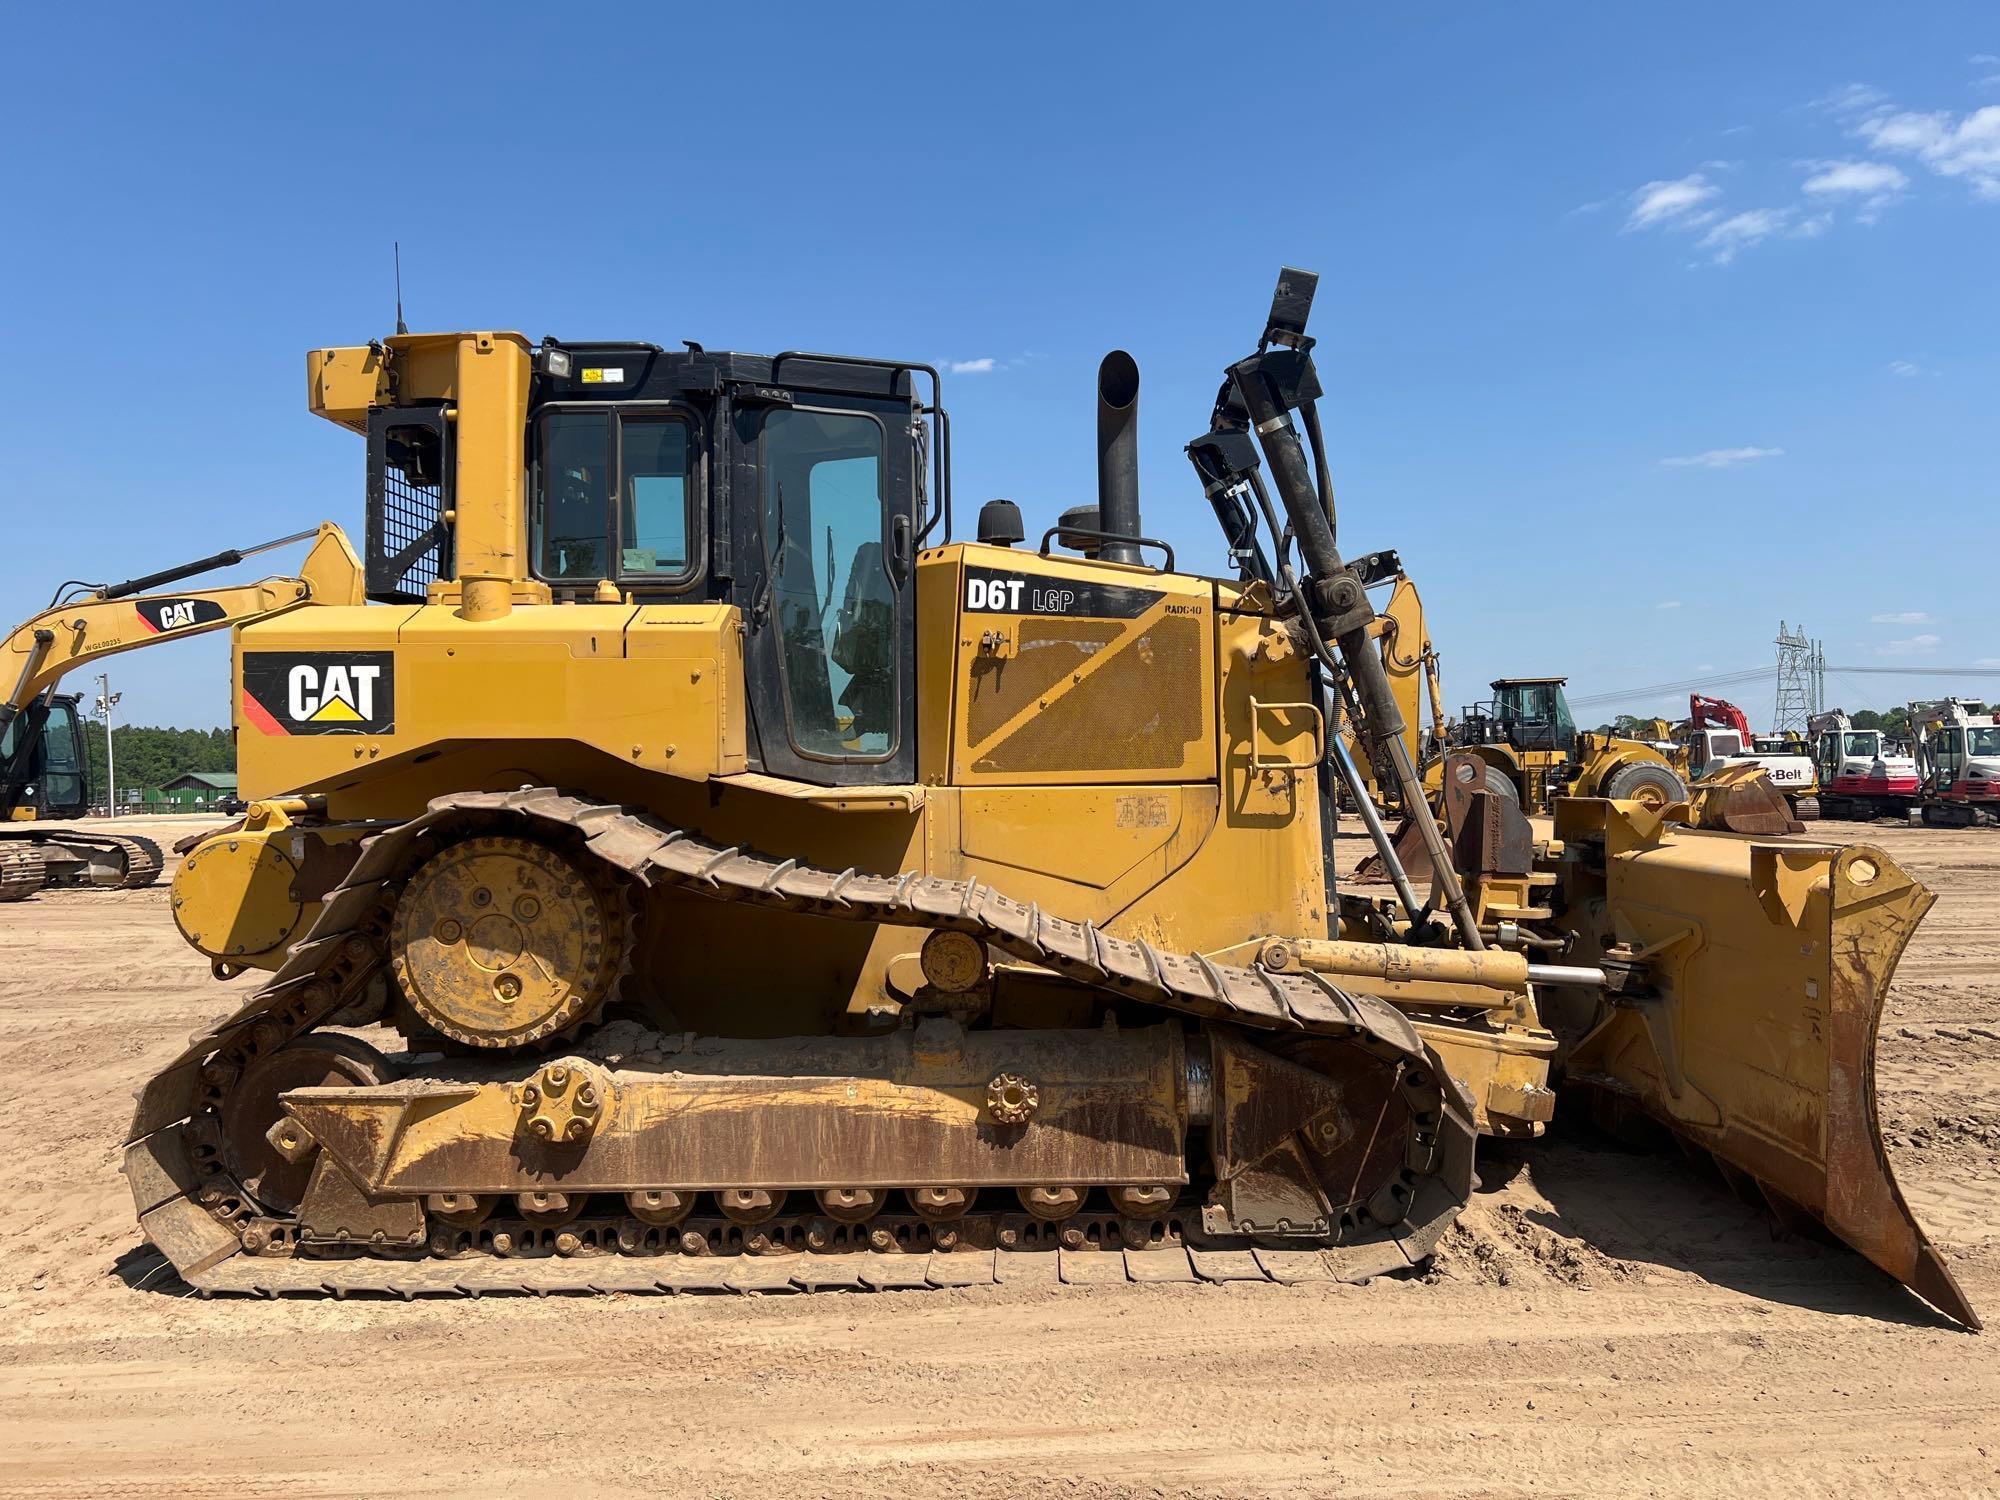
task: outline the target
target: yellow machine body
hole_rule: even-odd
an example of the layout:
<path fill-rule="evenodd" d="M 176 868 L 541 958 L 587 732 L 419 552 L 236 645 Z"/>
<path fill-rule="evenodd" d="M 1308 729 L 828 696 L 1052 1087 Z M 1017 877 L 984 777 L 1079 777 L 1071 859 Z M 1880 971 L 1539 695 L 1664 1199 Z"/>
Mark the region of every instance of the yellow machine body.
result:
<path fill-rule="evenodd" d="M 308 356 L 312 409 L 369 440 L 371 604 L 319 600 L 235 630 L 234 710 L 247 819 L 190 852 L 174 917 L 223 975 L 257 967 L 271 980 L 142 1091 L 126 1160 L 142 1224 L 187 1276 L 209 1290 L 400 1286 L 414 1251 L 445 1279 L 525 1253 L 558 1268 L 521 1284 L 608 1286 L 590 1255 L 788 1254 L 863 1244 L 877 1255 L 1003 1248 L 1251 1244 L 1260 1275 L 1308 1255 L 1316 1275 L 1369 1275 L 1422 1260 L 1470 1191 L 1474 1134 L 1536 1136 L 1554 1116 L 1561 1069 L 1679 1129 L 1962 1319 L 1972 1315 L 1895 1193 L 1872 1121 L 1873 1017 L 1926 896 L 1883 855 L 1676 830 L 1635 802 L 1560 799 L 1553 839 L 1478 787 L 1448 795 L 1451 870 L 1468 897 L 1456 935 L 1384 899 L 1333 892 L 1327 868 L 1330 747 L 1321 647 L 1273 587 L 992 541 L 922 543 L 926 510 L 949 508 L 908 365 L 550 344 L 483 332 L 408 336 Z M 907 589 L 909 655 L 890 658 L 896 732 L 859 667 L 829 703 L 831 729 L 794 733 L 788 672 L 854 659 L 872 640 L 867 564 Z M 1410 733 L 1435 662 L 1411 587 L 1378 641 Z M 833 429 L 851 417 L 882 432 L 880 456 L 825 483 L 784 467 L 783 430 L 817 462 L 853 463 Z M 832 520 L 865 479 L 887 498 L 840 591 Z M 1600 791 L 1650 746 L 1588 736 L 1580 790 Z M 373 535 L 394 483 L 430 494 L 435 514 L 401 535 Z M 588 484 L 614 498 L 602 536 L 560 532 L 569 496 Z M 672 472 L 633 459 L 675 422 L 695 433 Z M 410 1043 L 398 1067 L 334 1028 L 371 1022 Z M 662 493 L 686 498 L 686 531 L 630 521 Z M 610 438 L 576 458 L 565 422 L 608 410 Z M 975 1198 L 1007 1191 L 1020 1211 L 972 1219 Z M 426 548 L 436 575 L 399 581 Z"/>
<path fill-rule="evenodd" d="M 1132 621 L 1105 622 L 963 611 L 965 567 L 1002 563 L 1056 590 L 1105 577 L 1107 564 L 959 543 L 921 553 L 915 571 L 920 637 L 952 646 L 920 657 L 919 781 L 898 787 L 816 788 L 748 771 L 739 612 L 728 606 L 579 605 L 515 610 L 500 620 L 470 622 L 451 604 L 312 609 L 237 632 L 239 785 L 248 799 L 304 794 L 322 800 L 329 826 L 409 816 L 438 794 L 576 785 L 750 843 L 796 849 L 816 863 L 902 869 L 989 882 L 1024 900 L 1184 950 L 1223 950 L 1258 932 L 1326 935 L 1327 913 L 1317 807 L 1324 726 L 1310 705 L 1305 662 L 1289 630 L 1227 583 L 1123 569 L 1161 599 Z M 756 941 L 729 907 L 697 907 L 686 916 L 712 929 L 682 957 L 691 987 L 741 995 L 748 986 L 795 995 L 811 974 L 822 989 L 828 954 Z M 390 658 L 394 704 L 329 699 L 317 680 L 267 705 L 244 686 L 262 653 L 291 660 L 303 653 Z M 896 1003 L 889 974 L 910 941 L 884 928 L 867 951 L 840 959 L 850 1012 Z M 1095 732 L 1109 700 L 1137 695 L 1159 702 L 1147 733 L 1110 745 Z M 328 702 L 371 732 L 299 733 Z M 275 969 L 287 945 L 277 941 L 240 957 Z"/>

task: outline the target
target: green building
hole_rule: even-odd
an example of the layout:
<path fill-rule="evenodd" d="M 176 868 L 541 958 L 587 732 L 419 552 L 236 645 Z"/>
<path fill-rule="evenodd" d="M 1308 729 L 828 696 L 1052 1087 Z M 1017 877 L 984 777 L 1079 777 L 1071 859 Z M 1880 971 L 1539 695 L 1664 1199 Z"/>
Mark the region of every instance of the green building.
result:
<path fill-rule="evenodd" d="M 236 794 L 237 776 L 234 771 L 188 771 L 164 783 L 159 790 L 161 800 L 171 808 L 200 809 L 211 808 Z"/>

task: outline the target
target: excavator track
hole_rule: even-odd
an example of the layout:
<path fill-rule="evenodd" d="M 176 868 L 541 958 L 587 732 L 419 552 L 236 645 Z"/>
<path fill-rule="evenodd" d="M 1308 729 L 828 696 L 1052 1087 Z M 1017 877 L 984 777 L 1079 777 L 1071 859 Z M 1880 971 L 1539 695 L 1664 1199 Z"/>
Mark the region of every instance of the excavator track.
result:
<path fill-rule="evenodd" d="M 145 837 L 64 828 L 24 832 L 0 832 L 0 901 L 18 900 L 50 885 L 81 889 L 137 889 L 153 885 L 163 870 L 163 858 L 159 844 Z M 60 873 L 105 855 L 114 856 L 122 872 L 116 880 L 102 885 L 92 879 L 75 879 Z M 56 878 L 51 881 L 50 861 L 40 852 L 43 845 L 59 847 L 65 853 L 58 856 Z"/>
<path fill-rule="evenodd" d="M 93 839 L 100 839 L 121 849 L 125 859 L 125 875 L 118 888 L 137 889 L 152 885 L 158 879 L 163 867 L 163 857 L 159 845 L 151 839 L 128 835 L 93 835 Z"/>
<path fill-rule="evenodd" d="M 124 1161 L 142 1228 L 191 1288 L 206 1295 L 451 1295 L 903 1287 L 971 1284 L 1029 1274 L 1053 1281 L 1357 1280 L 1420 1263 L 1464 1205 L 1472 1187 L 1472 1108 L 1399 1011 L 1375 997 L 1349 994 L 1310 974 L 1280 974 L 1171 953 L 1046 914 L 978 882 L 823 870 L 711 841 L 643 814 L 544 788 L 440 797 L 422 816 L 373 838 L 283 966 L 248 1003 L 204 1032 L 140 1091 Z M 1396 1194 L 1401 1219 L 1362 1224 L 1354 1240 L 1302 1248 L 1198 1244 L 1194 1207 L 1144 1223 L 1089 1211 L 1053 1225 L 1025 1215 L 974 1213 L 952 1223 L 946 1236 L 914 1215 L 850 1226 L 797 1216 L 752 1227 L 712 1218 L 666 1229 L 631 1219 L 578 1219 L 566 1225 L 492 1218 L 468 1231 L 437 1222 L 409 1242 L 314 1255 L 295 1247 L 295 1223 L 270 1216 L 225 1169 L 214 1146 L 217 1112 L 244 1064 L 323 1024 L 385 968 L 391 913 L 402 877 L 443 840 L 502 825 L 539 836 L 568 836 L 635 883 L 841 920 L 968 932 L 999 952 L 1143 1005 L 1276 1038 L 1323 1037 L 1352 1042 L 1385 1063 L 1418 1119 Z"/>
<path fill-rule="evenodd" d="M 45 863 L 40 853 L 31 843 L 0 842 L 0 902 L 24 900 L 43 888 L 46 878 Z"/>

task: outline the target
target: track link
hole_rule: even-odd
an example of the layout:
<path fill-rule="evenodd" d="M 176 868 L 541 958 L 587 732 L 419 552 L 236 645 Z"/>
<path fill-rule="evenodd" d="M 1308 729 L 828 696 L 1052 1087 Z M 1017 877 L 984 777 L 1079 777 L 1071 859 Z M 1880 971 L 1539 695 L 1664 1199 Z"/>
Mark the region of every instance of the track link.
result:
<path fill-rule="evenodd" d="M 46 879 L 46 866 L 41 854 L 31 843 L 0 842 L 0 902 L 22 901 L 42 889 Z"/>
<path fill-rule="evenodd" d="M 74 881 L 58 876 L 59 883 L 66 888 L 91 889 L 137 889 L 152 885 L 162 872 L 164 860 L 159 844 L 147 837 L 71 829 L 37 830 L 31 826 L 25 834 L 0 832 L 0 902 L 20 899 L 50 885 L 46 858 L 39 852 L 42 845 L 96 854 L 113 853 L 122 865 L 122 874 L 114 886 L 98 886 L 89 880 Z"/>
<path fill-rule="evenodd" d="M 163 868 L 163 858 L 159 843 L 147 838 L 130 835 L 109 835 L 104 837 L 122 848 L 125 854 L 126 872 L 120 888 L 137 889 L 152 885 L 158 878 Z"/>
<path fill-rule="evenodd" d="M 1349 1039 L 1396 1067 L 1430 1128 L 1416 1143 L 1426 1157 L 1407 1171 L 1410 1200 L 1405 1219 L 1351 1243 L 1312 1250 L 1119 1249 L 1135 1279 L 1359 1279 L 1423 1260 L 1471 1193 L 1473 1140 L 1470 1105 L 1400 1012 L 1376 997 L 1350 994 L 1309 973 L 1279 974 L 1171 952 L 1049 915 L 978 882 L 822 870 L 712 841 L 640 813 L 543 787 L 514 792 L 461 794 L 434 800 L 424 815 L 375 837 L 277 974 L 241 1008 L 190 1040 L 187 1050 L 140 1091 L 124 1161 L 143 1230 L 196 1291 L 266 1295 L 367 1292 L 402 1295 L 516 1291 L 772 1289 L 817 1281 L 825 1254 L 637 1257 L 609 1248 L 531 1263 L 479 1254 L 440 1260 L 286 1258 L 251 1196 L 222 1169 L 205 1128 L 243 1063 L 322 1023 L 362 991 L 385 963 L 389 918 L 401 878 L 444 839 L 473 826 L 513 823 L 531 833 L 574 835 L 594 855 L 637 883 L 842 920 L 969 932 L 1002 953 L 1147 1006 L 1266 1033 Z M 858 1252 L 897 1265 L 902 1279 L 941 1259 L 979 1279 L 961 1256 L 994 1256 L 992 1275 L 1017 1251 Z M 1187 1259 L 1187 1277 L 1144 1258 Z M 240 1255 L 252 1227 L 265 1254 Z M 1061 1255 L 1106 1256 L 1108 1250 L 1079 1248 Z M 1196 1256 L 1238 1256 L 1212 1262 L 1207 1276 Z M 689 1282 L 675 1266 L 696 1262 Z"/>

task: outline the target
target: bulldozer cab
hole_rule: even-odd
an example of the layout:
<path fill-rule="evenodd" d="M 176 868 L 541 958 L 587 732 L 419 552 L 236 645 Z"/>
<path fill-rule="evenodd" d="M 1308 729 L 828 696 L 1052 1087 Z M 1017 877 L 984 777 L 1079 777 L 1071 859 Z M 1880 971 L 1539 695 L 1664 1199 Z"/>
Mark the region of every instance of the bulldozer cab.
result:
<path fill-rule="evenodd" d="M 946 472 L 940 460 L 927 495 L 926 458 L 942 444 L 943 412 L 915 395 L 916 366 L 814 355 L 752 356 L 631 344 L 543 344 L 534 351 L 525 404 L 525 573 L 555 603 L 734 604 L 742 611 L 753 759 L 768 773 L 826 786 L 915 780 L 916 617 L 912 570 L 917 542 L 944 518 Z M 369 412 L 368 593 L 379 602 L 415 602 L 468 566 L 452 555 L 458 434 L 442 399 L 422 405 L 372 406 Z M 398 351 L 411 370 L 421 371 L 421 349 Z"/>
<path fill-rule="evenodd" d="M 0 732 L 0 818 L 77 818 L 87 813 L 90 798 L 88 768 L 76 695 L 61 695 L 34 702 Z"/>

